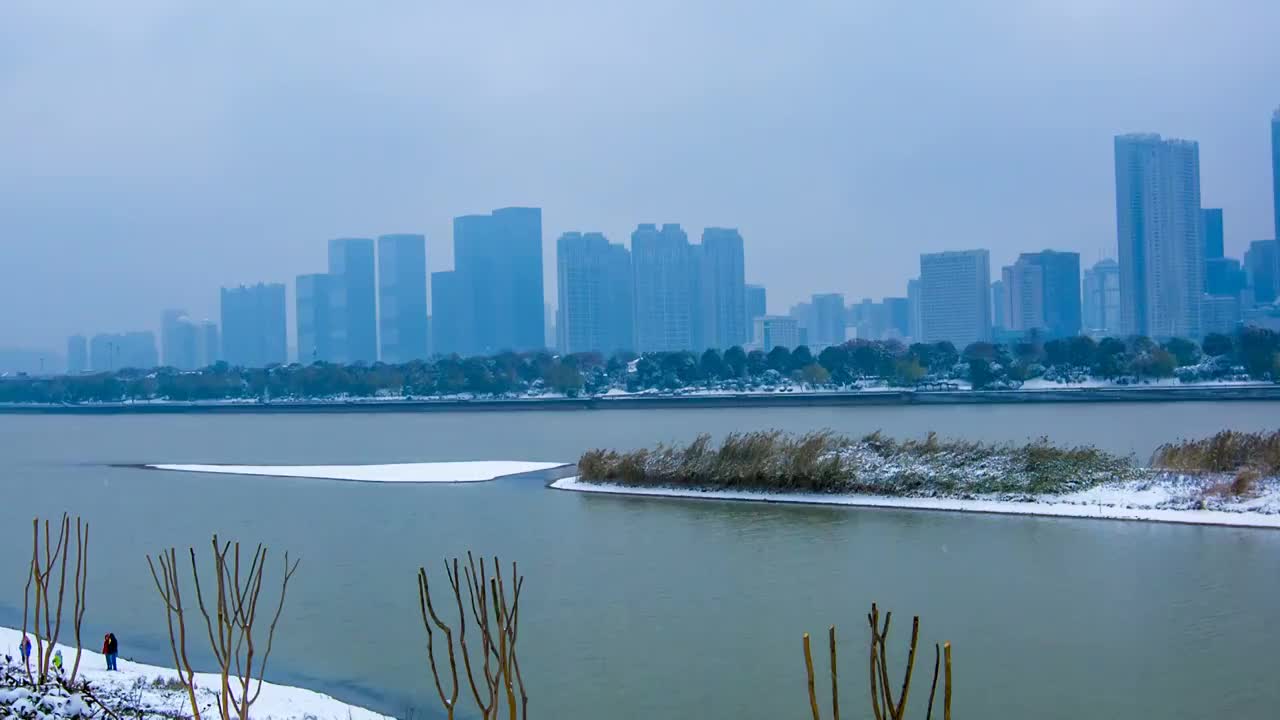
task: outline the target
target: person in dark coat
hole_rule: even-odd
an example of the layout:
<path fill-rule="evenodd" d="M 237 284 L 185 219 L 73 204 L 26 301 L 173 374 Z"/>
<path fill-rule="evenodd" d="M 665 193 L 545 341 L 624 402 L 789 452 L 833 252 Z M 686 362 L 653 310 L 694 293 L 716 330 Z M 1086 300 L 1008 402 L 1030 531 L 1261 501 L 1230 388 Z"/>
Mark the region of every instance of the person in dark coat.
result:
<path fill-rule="evenodd" d="M 107 633 L 104 637 L 103 654 L 106 656 L 107 670 L 112 671 L 118 670 L 117 666 L 118 644 L 116 637 L 113 633 Z"/>
<path fill-rule="evenodd" d="M 30 659 L 32 644 L 30 638 L 24 634 L 19 647 L 22 660 L 24 665 L 28 664 Z"/>

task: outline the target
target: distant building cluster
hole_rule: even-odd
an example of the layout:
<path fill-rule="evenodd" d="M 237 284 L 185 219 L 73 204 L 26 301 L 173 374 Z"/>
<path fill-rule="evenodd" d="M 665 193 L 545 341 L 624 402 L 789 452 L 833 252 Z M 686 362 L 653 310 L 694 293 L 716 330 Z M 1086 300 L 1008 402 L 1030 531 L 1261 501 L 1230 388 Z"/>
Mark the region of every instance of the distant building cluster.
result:
<path fill-rule="evenodd" d="M 64 366 L 72 373 L 164 365 L 185 371 L 223 361 L 236 366 L 261 367 L 289 362 L 402 363 L 439 354 L 475 355 L 552 348 L 561 352 L 670 351 L 808 345 L 813 351 L 853 339 L 949 342 L 959 348 L 978 341 L 1007 341 L 1034 333 L 1046 339 L 1087 334 L 1201 338 L 1252 323 L 1280 330 L 1280 246 L 1275 238 L 1251 241 L 1241 260 L 1225 256 L 1227 220 L 1219 208 L 1202 208 L 1198 143 L 1150 134 L 1126 134 L 1114 138 L 1116 257 L 1082 268 L 1079 253 L 1050 250 L 1023 253 L 993 274 L 987 249 L 967 249 L 923 254 L 903 296 L 847 302 L 843 293 L 816 293 L 784 314 L 769 314 L 765 286 L 746 283 L 744 238 L 736 228 L 708 227 L 695 244 L 681 224 L 639 224 L 631 234 L 629 246 L 612 242 L 601 232 L 565 232 L 556 240 L 556 309 L 544 305 L 542 209 L 516 206 L 453 219 L 454 269 L 427 274 L 426 237 L 415 233 L 329 240 L 327 271 L 295 277 L 293 316 L 297 350 L 290 352 L 285 284 L 265 283 L 222 288 L 220 324 L 173 309 L 161 313 L 159 341 L 151 330 L 69 337 Z M 1276 236 L 1280 236 L 1280 112 L 1270 122 Z M 57 371 L 32 354 L 13 361 L 31 370 Z"/>

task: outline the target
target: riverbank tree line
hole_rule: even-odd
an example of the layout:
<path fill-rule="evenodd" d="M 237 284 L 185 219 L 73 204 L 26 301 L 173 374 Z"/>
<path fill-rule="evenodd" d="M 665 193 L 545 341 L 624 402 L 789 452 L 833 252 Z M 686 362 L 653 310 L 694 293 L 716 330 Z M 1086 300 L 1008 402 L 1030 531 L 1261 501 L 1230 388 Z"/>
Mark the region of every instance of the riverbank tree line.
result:
<path fill-rule="evenodd" d="M 165 400 L 176 401 L 406 397 L 513 397 L 555 394 L 573 397 L 619 391 L 635 392 L 742 391 L 799 387 L 854 390 L 871 384 L 910 388 L 929 383 L 962 381 L 978 389 L 1014 389 L 1036 378 L 1065 384 L 1093 380 L 1135 385 L 1172 377 L 1185 382 L 1217 380 L 1280 381 L 1280 332 L 1249 326 L 1232 335 L 1210 334 L 1199 344 L 1181 337 L 1160 341 L 1141 336 L 1094 338 L 1045 339 L 1033 333 L 1020 340 L 1003 344 L 978 342 L 959 349 L 949 342 L 905 344 L 896 340 L 880 341 L 854 340 L 815 352 L 806 346 L 749 351 L 741 347 L 693 352 L 554 354 L 546 351 L 471 357 L 443 356 L 401 364 L 294 364 L 250 369 L 221 363 L 196 371 L 133 368 L 74 376 L 40 377 L 20 375 L 0 379 L 0 403 L 67 403 Z"/>

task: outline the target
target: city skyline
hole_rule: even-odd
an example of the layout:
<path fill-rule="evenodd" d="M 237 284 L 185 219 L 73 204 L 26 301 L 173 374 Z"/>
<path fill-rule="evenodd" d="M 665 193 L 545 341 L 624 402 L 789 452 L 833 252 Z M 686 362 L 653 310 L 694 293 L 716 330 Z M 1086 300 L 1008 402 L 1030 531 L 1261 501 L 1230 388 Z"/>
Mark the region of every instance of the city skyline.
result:
<path fill-rule="evenodd" d="M 763 340 L 755 321 L 769 312 L 762 285 L 747 285 L 745 242 L 738 228 L 707 226 L 695 245 L 679 223 L 640 223 L 631 234 L 631 247 L 611 243 L 603 232 L 565 232 L 555 244 L 554 290 L 544 287 L 545 236 L 542 207 L 504 207 L 487 213 L 453 217 L 453 270 L 431 271 L 425 234 L 405 233 L 328 240 L 327 273 L 295 275 L 292 319 L 284 283 L 220 288 L 221 326 L 172 307 L 161 312 L 158 347 L 151 329 L 68 337 L 64 367 L 82 370 L 114 362 L 118 346 L 137 351 L 131 354 L 186 371 L 221 359 L 243 365 L 317 361 L 401 363 L 435 354 L 490 355 L 498 352 L 549 349 L 565 352 L 635 350 L 641 352 L 726 348 Z M 906 281 L 906 298 L 887 295 L 847 303 L 842 292 L 815 292 L 788 312 L 801 342 L 819 349 L 851 338 L 901 338 L 927 342 L 1001 341 L 1035 331 L 1049 338 L 1104 332 L 1196 339 L 1247 322 L 1275 322 L 1280 291 L 1280 240 L 1252 240 L 1240 262 L 1226 255 L 1225 209 L 1203 206 L 1199 142 L 1151 133 L 1114 135 L 1115 263 L 1103 257 L 1082 275 L 1080 253 L 1053 249 L 1023 253 L 995 274 L 988 248 L 920 254 L 919 275 Z M 57 368 L 56 354 L 21 348 L 7 350 L 24 367 Z M 1280 107 L 1271 116 L 1273 191 L 1280 194 Z M 557 294 L 557 306 L 545 302 L 548 292 Z M 1112 311 L 1113 289 L 1118 293 L 1118 312 Z"/>
<path fill-rule="evenodd" d="M 542 257 L 546 251 L 541 207 L 507 207 L 485 215 L 456 216 L 453 223 L 454 271 L 430 271 L 424 234 L 381 234 L 376 244 L 369 238 L 341 238 L 328 241 L 328 273 L 295 276 L 292 316 L 286 308 L 286 357 L 293 361 L 401 362 L 439 352 L 483 354 L 505 349 L 567 349 L 577 345 L 561 327 L 569 321 L 560 308 L 566 297 L 558 242 L 554 290 L 543 289 Z M 1201 207 L 1199 143 L 1145 132 L 1114 136 L 1116 255 L 1121 261 L 1121 329 L 1138 334 L 1197 337 L 1203 333 L 1202 312 L 1214 314 L 1214 328 L 1225 327 L 1255 302 L 1271 304 L 1280 289 L 1280 244 L 1275 239 L 1250 242 L 1241 262 L 1225 256 L 1224 209 Z M 653 298 L 645 299 L 645 263 L 630 263 L 630 247 L 614 245 L 625 254 L 641 293 L 631 288 L 632 341 L 619 341 L 615 348 L 648 350 L 732 346 L 751 342 L 755 314 L 748 313 L 744 242 L 737 228 L 705 227 L 701 244 L 691 244 L 679 224 L 641 224 L 632 233 L 632 244 L 676 232 L 683 287 L 659 303 L 687 317 L 656 319 L 667 338 L 642 337 Z M 979 339 L 1038 328 L 1058 337 L 1081 331 L 1090 287 L 1081 288 L 1079 252 L 1046 250 L 1041 253 L 1020 253 L 1016 262 L 996 274 L 985 298 L 991 331 Z M 158 354 L 164 363 L 184 370 L 219 353 L 208 350 L 220 329 L 205 319 L 198 329 L 185 310 L 165 310 L 160 318 Z M 805 340 L 820 347 L 842 341 L 831 311 L 821 311 L 820 300 L 839 299 L 840 315 L 857 336 L 869 323 L 837 293 L 813 293 L 811 301 L 791 306 Z M 1280 107 L 1271 116 L 1273 189 L 1280 193 Z M 910 278 L 904 307 L 923 339 L 920 297 Z M 438 338 L 427 326 L 438 302 L 450 311 Z M 83 367 L 76 333 L 68 342 L 65 365 Z M 1070 272 L 1050 275 L 1048 258 L 1072 258 Z M 174 322 L 182 317 L 185 352 L 174 350 Z M 428 277 L 439 275 L 446 290 L 427 299 Z M 16 347 L 17 352 L 45 363 L 47 352 Z M 554 291 L 558 305 L 534 301 Z M 597 329 L 590 337 L 617 339 Z M 1247 297 L 1233 297 L 1243 286 L 1251 292 Z M 602 232 L 587 234 L 609 245 Z M 1039 267 L 1022 270 L 1029 259 Z M 148 331 L 126 331 L 136 338 Z M 887 327 L 882 318 L 871 326 Z"/>
<path fill-rule="evenodd" d="M 321 238 L 411 231 L 435 239 L 428 260 L 433 272 L 451 267 L 450 218 L 507 204 L 544 207 L 544 299 L 553 303 L 553 238 L 575 228 L 591 228 L 623 244 L 635 222 L 666 217 L 693 228 L 735 225 L 748 240 L 747 278 L 770 287 L 770 312 L 781 312 L 819 289 L 852 298 L 894 295 L 922 252 L 983 246 L 1001 268 L 1030 246 L 1079 252 L 1086 265 L 1112 251 L 1110 140 L 1117 133 L 1150 130 L 1201 142 L 1204 204 L 1226 210 L 1228 254 L 1273 235 L 1269 124 L 1278 99 L 1264 68 L 1280 65 L 1280 50 L 1267 30 L 1280 23 L 1280 8 L 1257 2 L 1227 14 L 1188 0 L 1163 3 L 1151 33 L 1149 4 L 983 2 L 978 5 L 790 8 L 740 4 L 735 20 L 759 32 L 723 33 L 723 14 L 692 5 L 513 11 L 521 32 L 500 23 L 507 52 L 476 55 L 451 28 L 493 28 L 480 7 L 337 9 L 322 22 L 283 6 L 222 8 L 217 24 L 180 8 L 134 5 L 69 12 L 48 4 L 8 3 L 0 11 L 0 39 L 18 73 L 0 77 L 0 101 L 13 109 L 0 142 L 0 230 L 9 272 L 0 285 L 0 325 L 10 344 L 57 349 L 71 332 L 156 326 L 158 308 L 183 307 L 195 317 L 217 317 L 217 285 L 282 279 L 325 266 Z M 585 65 L 570 48 L 585 36 L 628 50 Z M 332 54 L 337 26 L 347 46 L 371 49 L 345 58 Z M 26 297 L 42 301 L 39 320 L 13 311 Z M 1057 147 L 1051 167 L 1043 163 L 1046 142 Z M 876 71 L 887 57 L 901 72 Z M 249 38 L 234 28 L 263 27 Z"/>

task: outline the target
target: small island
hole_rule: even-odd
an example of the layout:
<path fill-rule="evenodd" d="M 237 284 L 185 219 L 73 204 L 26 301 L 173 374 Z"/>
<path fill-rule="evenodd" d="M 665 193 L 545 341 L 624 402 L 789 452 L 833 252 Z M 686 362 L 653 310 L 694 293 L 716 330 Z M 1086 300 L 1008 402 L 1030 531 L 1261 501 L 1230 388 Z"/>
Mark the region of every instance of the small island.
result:
<path fill-rule="evenodd" d="M 1159 447 L 1147 467 L 1091 446 L 1061 447 L 1044 438 L 1021 444 L 942 440 L 933 432 L 920 440 L 894 440 L 877 432 L 855 439 L 827 431 L 798 435 L 766 431 L 726 435 L 717 445 L 705 434 L 686 445 L 667 445 L 632 451 L 590 450 L 578 462 L 578 476 L 554 482 L 554 488 L 591 492 L 1018 514 L 1064 516 L 1267 527 L 1280 527 L 1280 433 L 1247 433 L 1225 431 L 1207 439 L 1179 441 Z"/>

